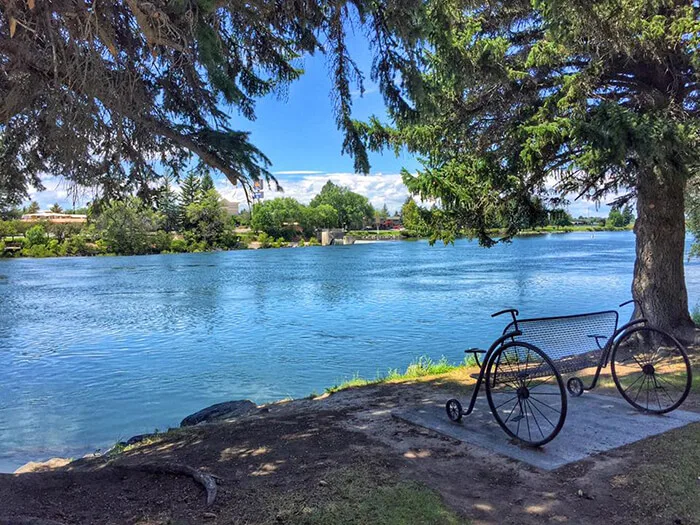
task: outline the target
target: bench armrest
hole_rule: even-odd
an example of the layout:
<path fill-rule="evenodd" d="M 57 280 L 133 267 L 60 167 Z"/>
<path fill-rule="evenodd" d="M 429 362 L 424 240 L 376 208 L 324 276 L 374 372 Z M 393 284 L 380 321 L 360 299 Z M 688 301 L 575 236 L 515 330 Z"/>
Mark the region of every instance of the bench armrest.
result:
<path fill-rule="evenodd" d="M 593 338 L 595 338 L 596 344 L 601 350 L 605 347 L 600 345 L 600 341 L 598 340 L 603 339 L 608 340 L 610 336 L 595 334 L 590 334 L 586 337 Z"/>
<path fill-rule="evenodd" d="M 483 354 L 487 352 L 487 350 L 476 348 L 471 348 L 466 350 L 465 349 L 465 353 L 470 353 L 473 355 L 476 362 L 477 366 L 481 367 L 481 363 L 480 362 L 477 354 Z"/>
<path fill-rule="evenodd" d="M 509 309 L 505 309 L 491 314 L 491 317 L 496 317 L 501 315 L 507 313 L 515 314 L 515 316 L 519 315 L 519 311 L 516 309 L 511 308 Z"/>

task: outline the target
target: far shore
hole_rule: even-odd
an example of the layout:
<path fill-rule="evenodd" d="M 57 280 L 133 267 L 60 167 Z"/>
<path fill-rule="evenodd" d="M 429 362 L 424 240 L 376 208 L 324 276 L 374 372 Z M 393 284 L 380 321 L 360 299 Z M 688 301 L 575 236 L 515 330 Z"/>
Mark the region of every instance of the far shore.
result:
<path fill-rule="evenodd" d="M 227 251 L 251 250 L 285 248 L 320 247 L 320 243 L 316 239 L 295 241 L 284 241 L 280 239 L 273 242 L 259 242 L 254 232 L 248 230 L 236 232 L 245 235 L 247 241 L 234 248 L 228 249 L 220 249 L 198 250 L 191 252 L 178 252 L 165 250 L 159 253 L 140 254 L 137 256 L 185 253 L 209 253 Z M 391 241 L 412 241 L 429 239 L 429 237 L 417 235 L 405 230 L 351 230 L 345 234 L 361 244 Z M 579 233 L 616 232 L 632 231 L 633 225 L 621 228 L 597 226 L 573 225 L 575 226 L 555 227 L 550 226 L 541 228 L 520 231 L 515 237 L 527 237 L 554 234 Z M 89 255 L 64 255 L 35 257 L 22 255 L 20 249 L 12 244 L 21 244 L 21 238 L 14 236 L 1 239 L 6 244 L 4 257 L 0 253 L 0 259 L 27 258 L 89 257 L 118 256 L 131 256 L 122 254 L 106 253 L 97 253 Z M 501 230 L 492 230 L 489 234 L 496 235 L 506 233 Z M 462 238 L 470 238 L 466 234 Z"/>

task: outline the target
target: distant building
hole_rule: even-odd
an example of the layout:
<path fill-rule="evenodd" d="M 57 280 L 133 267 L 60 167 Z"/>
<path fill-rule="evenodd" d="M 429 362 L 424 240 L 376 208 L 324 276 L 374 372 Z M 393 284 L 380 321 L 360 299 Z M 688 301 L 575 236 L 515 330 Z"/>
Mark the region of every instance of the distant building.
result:
<path fill-rule="evenodd" d="M 401 216 L 392 216 L 381 220 L 380 227 L 383 229 L 393 229 L 398 228 L 402 226 L 402 220 Z"/>
<path fill-rule="evenodd" d="M 32 214 L 26 214 L 21 217 L 21 220 L 25 222 L 34 222 L 45 221 L 55 223 L 85 223 L 87 220 L 87 215 L 78 214 L 58 213 L 47 211 L 42 211 Z"/>
<path fill-rule="evenodd" d="M 226 212 L 230 215 L 238 215 L 239 213 L 239 203 L 237 202 L 228 201 L 227 199 L 222 199 L 222 204 Z"/>

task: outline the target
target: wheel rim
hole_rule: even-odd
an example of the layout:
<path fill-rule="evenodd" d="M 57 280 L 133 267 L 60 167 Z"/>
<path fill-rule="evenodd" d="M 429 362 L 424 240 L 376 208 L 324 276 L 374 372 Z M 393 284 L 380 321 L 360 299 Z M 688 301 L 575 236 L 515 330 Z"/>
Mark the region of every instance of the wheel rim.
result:
<path fill-rule="evenodd" d="M 448 402 L 447 409 L 449 418 L 453 421 L 459 420 L 461 416 L 461 405 L 455 400 L 451 400 Z"/>
<path fill-rule="evenodd" d="M 554 365 L 545 354 L 534 346 L 524 343 L 511 343 L 498 350 L 490 362 L 486 380 L 487 397 L 494 417 L 507 434 L 519 441 L 531 446 L 540 446 L 552 440 L 560 431 L 566 415 L 566 396 L 562 380 Z"/>
<path fill-rule="evenodd" d="M 665 413 L 675 409 L 684 401 L 689 392 L 692 380 L 690 366 L 685 350 L 675 338 L 664 332 L 647 326 L 631 330 L 620 339 L 616 345 L 611 365 L 614 380 L 618 390 L 627 401 L 640 410 L 657 413 Z"/>

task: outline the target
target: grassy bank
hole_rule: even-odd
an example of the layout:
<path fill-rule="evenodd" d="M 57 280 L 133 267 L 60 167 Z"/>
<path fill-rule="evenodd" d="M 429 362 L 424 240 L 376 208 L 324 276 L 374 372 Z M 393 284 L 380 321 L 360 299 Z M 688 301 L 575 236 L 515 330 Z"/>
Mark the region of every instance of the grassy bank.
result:
<path fill-rule="evenodd" d="M 444 356 L 436 362 L 427 356 L 421 356 L 410 363 L 404 372 L 400 372 L 399 369 L 391 369 L 384 375 L 379 374 L 373 379 L 367 379 L 362 377 L 357 374 L 351 378 L 340 382 L 330 387 L 326 388 L 326 393 L 335 393 L 350 388 L 407 380 L 450 373 L 459 369 L 475 366 L 476 362 L 471 356 L 467 358 L 461 363 L 457 365 L 450 363 Z"/>

